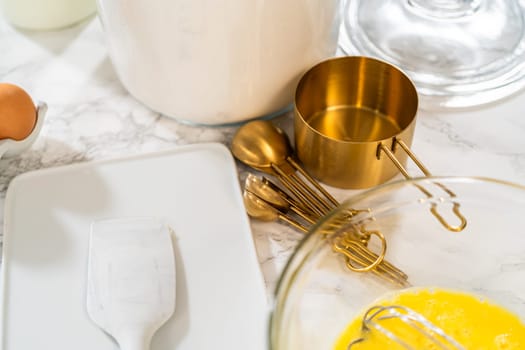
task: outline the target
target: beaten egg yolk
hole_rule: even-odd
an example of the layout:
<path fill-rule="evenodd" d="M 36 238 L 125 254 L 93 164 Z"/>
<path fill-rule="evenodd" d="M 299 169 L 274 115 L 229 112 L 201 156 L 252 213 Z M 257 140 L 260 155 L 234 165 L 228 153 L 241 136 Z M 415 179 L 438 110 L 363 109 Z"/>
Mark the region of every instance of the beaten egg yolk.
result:
<path fill-rule="evenodd" d="M 373 305 L 401 305 L 407 307 L 420 314 L 451 337 L 467 350 L 512 350 L 525 349 L 525 325 L 517 316 L 503 308 L 475 295 L 441 289 L 410 289 L 389 298 L 384 298 Z M 351 350 L 383 349 L 396 350 L 405 348 L 374 330 L 362 334 L 362 324 L 363 314 L 352 321 L 340 337 L 335 345 L 334 350 L 346 350 L 351 342 L 364 336 L 364 341 L 354 345 Z M 394 333 L 416 349 L 440 349 L 419 333 L 410 328 L 402 321 L 398 319 L 381 320 L 381 325 Z"/>

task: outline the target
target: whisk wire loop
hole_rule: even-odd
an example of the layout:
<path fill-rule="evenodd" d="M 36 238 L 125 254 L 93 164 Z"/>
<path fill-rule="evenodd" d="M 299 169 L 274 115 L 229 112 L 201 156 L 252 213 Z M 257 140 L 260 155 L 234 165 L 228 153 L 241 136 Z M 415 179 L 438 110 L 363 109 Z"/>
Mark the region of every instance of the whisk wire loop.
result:
<path fill-rule="evenodd" d="M 419 350 L 414 346 L 393 331 L 382 325 L 386 320 L 397 319 L 401 321 L 416 333 L 424 337 L 428 344 L 432 344 L 433 349 L 448 350 L 464 350 L 464 348 L 454 339 L 422 315 L 407 307 L 399 305 L 390 305 L 382 306 L 378 305 L 372 307 L 364 314 L 362 324 L 362 336 L 354 340 L 348 345 L 347 350 L 351 350 L 355 345 L 364 342 L 372 331 L 374 330 L 406 349 L 411 350 Z"/>

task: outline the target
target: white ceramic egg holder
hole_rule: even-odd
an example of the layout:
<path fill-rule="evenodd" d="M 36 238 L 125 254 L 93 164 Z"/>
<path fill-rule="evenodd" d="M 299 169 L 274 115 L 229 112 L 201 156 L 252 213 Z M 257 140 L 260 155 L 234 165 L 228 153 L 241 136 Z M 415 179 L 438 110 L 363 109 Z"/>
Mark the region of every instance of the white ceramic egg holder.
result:
<path fill-rule="evenodd" d="M 43 102 L 38 102 L 36 107 L 37 115 L 36 122 L 35 126 L 33 130 L 25 139 L 18 141 L 11 139 L 6 139 L 0 140 L 0 158 L 5 157 L 13 157 L 18 155 L 24 151 L 32 145 L 38 136 L 41 130 L 45 117 L 47 110 L 47 104 Z"/>

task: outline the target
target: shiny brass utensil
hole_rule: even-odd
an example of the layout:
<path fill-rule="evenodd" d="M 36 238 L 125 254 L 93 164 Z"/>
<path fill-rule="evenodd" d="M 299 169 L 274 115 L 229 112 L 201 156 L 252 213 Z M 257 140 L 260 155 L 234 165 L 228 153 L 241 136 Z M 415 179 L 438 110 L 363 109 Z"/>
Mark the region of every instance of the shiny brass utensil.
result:
<path fill-rule="evenodd" d="M 386 242 L 382 236 L 383 249 L 380 255 L 375 254 L 359 241 L 353 240 L 347 240 L 333 245 L 333 249 L 344 256 L 347 268 L 355 272 L 370 272 L 391 282 L 400 285 L 405 285 L 407 277 L 404 273 L 383 259 L 386 252 Z M 262 199 L 252 192 L 245 190 L 243 196 L 246 209 L 249 215 L 254 218 L 264 221 L 274 221 L 281 220 L 300 230 L 304 233 L 308 232 L 309 227 L 302 224 L 283 211 Z"/>
<path fill-rule="evenodd" d="M 460 222 L 456 225 L 451 225 L 438 211 L 438 206 L 435 201 L 431 201 L 430 211 L 447 230 L 454 232 L 460 232 L 466 227 L 467 221 L 460 211 L 460 204 L 453 200 L 453 213 Z M 404 151 L 414 162 L 426 177 L 433 176 L 428 170 L 417 158 L 407 145 L 402 140 L 394 139 L 392 148 L 395 149 L 396 145 L 399 145 Z M 390 149 L 386 148 L 383 144 L 379 144 L 377 149 L 384 152 L 403 176 L 407 179 L 411 179 L 412 178 L 404 166 L 398 160 Z M 456 194 L 439 182 L 432 182 L 438 187 L 446 193 L 452 199 L 456 197 Z M 430 199 L 434 197 L 427 189 L 420 185 L 413 185 L 416 187 Z M 380 158 L 380 154 L 378 154 L 378 159 Z"/>
<path fill-rule="evenodd" d="M 240 127 L 232 139 L 231 150 L 234 156 L 240 161 L 253 168 L 276 176 L 287 189 L 313 214 L 319 217 L 339 204 L 336 200 L 295 161 L 290 143 L 285 133 L 268 121 L 259 120 L 250 122 Z"/>
<path fill-rule="evenodd" d="M 269 203 L 255 194 L 249 191 L 245 190 L 243 194 L 243 199 L 247 213 L 252 217 L 258 219 L 262 221 L 272 221 L 281 220 L 289 224 L 303 232 L 307 232 L 308 230 L 306 227 L 279 209 L 273 206 Z"/>
<path fill-rule="evenodd" d="M 353 349 L 355 345 L 364 342 L 369 337 L 371 332 L 377 332 L 387 338 L 406 349 L 416 350 L 419 348 L 408 341 L 387 326 L 388 320 L 396 319 L 401 321 L 409 330 L 424 337 L 429 349 L 444 350 L 463 350 L 464 348 L 454 339 L 422 315 L 407 307 L 399 305 L 389 305 L 385 306 L 374 306 L 367 310 L 363 317 L 362 326 L 362 336 L 350 343 L 347 349 L 349 350 Z"/>
<path fill-rule="evenodd" d="M 408 277 L 404 272 L 393 265 L 383 258 L 382 257 L 385 251 L 382 251 L 381 255 L 377 255 L 360 242 L 353 240 L 345 240 L 344 246 L 339 239 L 332 243 L 332 249 L 343 256 L 345 260 L 345 264 L 347 268 L 355 272 L 370 272 L 394 284 L 401 286 L 408 286 Z"/>
<path fill-rule="evenodd" d="M 295 147 L 297 155 L 309 173 L 326 184 L 342 188 L 366 188 L 381 184 L 400 172 L 408 179 L 411 178 L 405 167 L 408 156 L 427 177 L 431 174 L 416 157 L 409 147 L 412 141 L 418 107 L 418 96 L 415 86 L 407 76 L 397 68 L 387 63 L 373 58 L 346 56 L 327 60 L 316 65 L 303 75 L 296 90 L 294 127 L 295 131 Z M 453 212 L 459 221 L 457 225 L 450 224 L 438 213 L 435 201 L 430 210 L 444 227 L 453 232 L 461 231 L 466 225 L 466 220 L 459 210 L 459 203 L 455 202 Z M 429 199 L 433 197 L 429 191 L 418 186 Z M 452 191 L 445 189 L 451 199 L 456 196 Z"/>
<path fill-rule="evenodd" d="M 280 219 L 306 233 L 307 227 L 293 218 L 288 212 L 290 210 L 299 216 L 310 225 L 340 204 L 294 160 L 291 146 L 285 133 L 268 121 L 252 121 L 240 127 L 232 139 L 231 150 L 234 156 L 240 161 L 253 168 L 267 173 L 276 176 L 280 181 L 291 193 L 294 199 L 290 200 L 286 194 L 268 180 L 260 181 L 255 177 L 248 176 L 244 196 L 248 212 L 250 216 L 264 220 L 271 221 Z M 382 240 L 382 246 L 380 255 L 369 251 L 366 247 L 370 234 L 361 234 L 357 241 L 361 246 L 357 247 L 351 243 L 346 246 L 337 246 L 341 253 L 346 249 L 347 268 L 357 272 L 374 271 L 380 273 L 387 271 L 395 281 L 406 281 L 407 277 L 398 269 L 389 264 L 384 264 L 382 270 L 376 269 L 383 261 L 386 250 L 386 240 Z"/>
<path fill-rule="evenodd" d="M 395 284 L 403 286 L 409 285 L 408 281 L 408 275 L 385 259 L 387 246 L 387 242 L 382 233 L 376 230 L 371 230 L 367 228 L 368 224 L 374 220 L 370 213 L 371 209 L 361 210 L 357 210 L 349 207 L 347 210 L 341 210 L 333 214 L 330 220 L 330 224 L 326 224 L 318 228 L 319 232 L 327 237 L 331 242 L 332 250 L 339 253 L 344 257 L 347 268 L 355 272 L 369 271 L 377 274 L 381 277 Z M 380 255 L 376 254 L 368 248 L 369 243 L 372 236 L 379 238 L 380 246 Z M 364 248 L 366 256 L 361 262 L 358 258 Z M 354 258 L 350 261 L 346 255 L 349 254 Z M 359 218 L 359 214 L 364 214 L 364 218 Z M 370 268 L 373 263 L 376 267 L 375 269 Z"/>
<path fill-rule="evenodd" d="M 245 181 L 245 190 L 254 194 L 271 205 L 275 208 L 285 212 L 292 211 L 310 224 L 314 224 L 316 219 L 310 216 L 306 210 L 294 199 L 265 177 L 261 178 L 249 173 Z"/>
<path fill-rule="evenodd" d="M 250 173 L 246 178 L 245 183 L 245 188 L 246 190 L 254 193 L 258 196 L 265 199 L 266 201 L 271 203 L 276 207 L 283 209 L 288 209 L 292 205 L 293 201 L 289 196 L 278 192 L 272 185 L 271 181 L 264 181 L 265 178 L 262 178 Z"/>
<path fill-rule="evenodd" d="M 408 276 L 384 259 L 387 245 L 384 237 L 379 231 L 353 230 L 348 230 L 343 234 L 338 234 L 332 245 L 334 251 L 342 255 L 348 268 L 355 272 L 365 272 L 369 271 L 398 285 L 405 285 Z M 304 233 L 316 222 L 296 206 L 294 199 L 289 196 L 276 185 L 266 178 L 260 178 L 250 173 L 246 179 L 245 184 L 244 199 L 248 214 L 252 217 L 266 221 L 274 221 L 279 219 L 288 223 Z M 380 254 L 373 253 L 367 246 L 371 236 L 379 237 L 380 244 Z M 340 218 L 345 221 L 362 211 L 353 209 Z M 333 227 L 334 231 L 323 233 L 329 236 L 345 225 L 341 224 Z M 305 222 L 304 224 L 293 218 L 292 213 L 296 215 Z"/>

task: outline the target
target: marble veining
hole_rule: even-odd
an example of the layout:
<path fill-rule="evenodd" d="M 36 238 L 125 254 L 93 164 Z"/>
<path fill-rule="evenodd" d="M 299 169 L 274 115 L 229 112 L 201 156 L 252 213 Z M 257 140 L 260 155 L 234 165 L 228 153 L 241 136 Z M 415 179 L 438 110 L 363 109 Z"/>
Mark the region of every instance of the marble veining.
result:
<path fill-rule="evenodd" d="M 47 102 L 49 109 L 41 135 L 30 149 L 18 157 L 0 160 L 0 213 L 4 210 L 5 194 L 11 180 L 18 175 L 32 170 L 94 160 L 108 159 L 163 150 L 186 144 L 215 141 L 228 145 L 237 127 L 208 127 L 183 124 L 150 110 L 132 97 L 121 85 L 108 57 L 104 37 L 97 17 L 92 17 L 79 24 L 59 31 L 34 32 L 15 29 L 0 18 L 0 81 L 15 83 L 23 87 L 35 98 Z M 525 95 L 520 93 L 505 100 L 482 108 L 451 112 L 429 112 L 422 109 L 419 114 L 412 148 L 435 175 L 474 175 L 492 177 L 525 184 Z M 290 255 L 303 236 L 288 226 L 252 220 L 251 225 L 260 264 L 270 293 L 274 288 L 280 273 Z M 273 120 L 290 134 L 292 130 L 292 113 L 288 112 Z M 328 188 L 341 201 L 356 192 Z M 243 182 L 249 169 L 238 163 L 239 181 Z M 408 168 L 417 174 L 413 165 Z"/>

